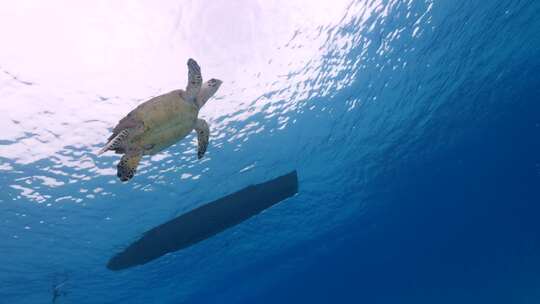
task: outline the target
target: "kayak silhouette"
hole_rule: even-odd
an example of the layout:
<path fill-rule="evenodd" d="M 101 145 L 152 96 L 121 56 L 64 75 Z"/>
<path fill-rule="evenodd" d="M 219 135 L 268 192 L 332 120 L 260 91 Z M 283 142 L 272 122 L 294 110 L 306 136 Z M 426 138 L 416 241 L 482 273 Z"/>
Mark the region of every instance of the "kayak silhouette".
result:
<path fill-rule="evenodd" d="M 113 256 L 107 264 L 107 268 L 116 271 L 147 263 L 168 253 L 183 249 L 209 238 L 225 230 L 238 224 L 289 197 L 295 195 L 298 191 L 298 179 L 296 170 L 287 174 L 263 183 L 249 186 L 239 191 L 194 209 L 154 228 L 144 233 L 142 237 L 130 245 L 123 251 Z"/>

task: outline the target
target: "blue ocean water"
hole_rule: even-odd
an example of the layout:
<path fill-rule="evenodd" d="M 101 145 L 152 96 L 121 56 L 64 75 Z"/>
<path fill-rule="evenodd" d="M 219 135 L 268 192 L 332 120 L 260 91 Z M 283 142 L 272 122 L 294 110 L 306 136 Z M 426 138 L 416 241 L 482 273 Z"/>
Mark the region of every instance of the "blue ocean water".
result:
<path fill-rule="evenodd" d="M 62 6 L 66 16 L 54 16 L 70 24 L 27 24 L 26 14 L 38 16 L 60 9 L 52 4 L 9 8 L 4 15 L 21 27 L 2 24 L 5 47 L 0 53 L 0 240 L 0 303 L 52 303 L 52 284 L 65 281 L 56 303 L 540 303 L 540 295 L 540 136 L 540 34 L 540 1 L 499 0 L 487 1 L 369 1 L 323 4 L 312 3 L 310 8 L 277 2 L 283 11 L 269 4 L 241 1 L 233 5 L 221 1 L 203 6 L 164 1 L 163 8 L 138 5 L 91 10 Z M 127 184 L 116 181 L 115 170 L 117 155 L 95 156 L 115 122 L 141 101 L 185 84 L 185 59 L 191 56 L 198 58 L 206 78 L 216 74 L 225 84 L 201 114 L 211 125 L 210 148 L 202 162 L 196 159 L 194 134 L 157 156 L 145 158 L 135 178 Z M 202 243 L 135 268 L 113 273 L 105 267 L 109 258 L 147 230 L 189 210 L 241 188 L 284 174 L 294 168 L 299 172 L 299 194 Z M 196 36 L 193 31 L 198 20 L 208 36 Z M 43 39 L 55 42 L 25 47 Z"/>

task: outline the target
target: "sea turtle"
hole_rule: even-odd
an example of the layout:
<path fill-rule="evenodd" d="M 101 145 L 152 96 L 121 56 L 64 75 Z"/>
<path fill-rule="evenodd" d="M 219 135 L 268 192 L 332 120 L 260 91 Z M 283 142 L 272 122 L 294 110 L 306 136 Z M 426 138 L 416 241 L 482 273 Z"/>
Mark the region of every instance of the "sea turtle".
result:
<path fill-rule="evenodd" d="M 127 181 L 133 177 L 142 155 L 152 155 L 172 145 L 183 138 L 195 129 L 198 140 L 198 159 L 202 158 L 206 151 L 209 139 L 209 128 L 206 121 L 198 118 L 199 110 L 218 89 L 223 81 L 216 79 L 211 79 L 203 84 L 200 67 L 195 60 L 189 59 L 187 63 L 188 67 L 188 84 L 185 91 L 180 89 L 153 98 L 141 104 L 120 120 L 110 136 L 106 145 L 99 151 L 98 155 L 110 150 L 118 154 L 124 154 L 117 166 L 117 175 L 121 181 Z"/>

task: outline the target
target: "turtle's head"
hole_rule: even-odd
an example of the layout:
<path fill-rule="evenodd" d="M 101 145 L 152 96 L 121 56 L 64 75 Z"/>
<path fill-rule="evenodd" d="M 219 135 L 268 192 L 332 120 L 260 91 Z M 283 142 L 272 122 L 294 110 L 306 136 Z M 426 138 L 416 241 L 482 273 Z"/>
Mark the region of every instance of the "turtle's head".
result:
<path fill-rule="evenodd" d="M 214 95 L 221 85 L 222 81 L 218 79 L 210 79 L 202 85 L 198 95 L 197 98 L 197 103 L 200 109 L 208 100 L 208 99 Z"/>

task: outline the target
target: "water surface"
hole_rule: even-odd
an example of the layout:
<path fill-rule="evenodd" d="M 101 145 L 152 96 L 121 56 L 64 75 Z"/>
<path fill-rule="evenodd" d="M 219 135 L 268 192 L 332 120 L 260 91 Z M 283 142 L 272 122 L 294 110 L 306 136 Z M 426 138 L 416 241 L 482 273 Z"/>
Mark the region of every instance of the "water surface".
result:
<path fill-rule="evenodd" d="M 0 294 L 6 303 L 47 303 L 52 299 L 51 283 L 66 277 L 64 303 L 250 303 L 254 302 L 479 303 L 535 303 L 538 299 L 540 239 L 536 217 L 540 195 L 539 91 L 540 53 L 540 4 L 536 1 L 378 1 L 188 1 L 75 3 L 61 0 L 51 2 L 23 1 L 4 4 L 0 14 L 0 197 Z M 116 155 L 95 156 L 115 123 L 135 106 L 153 96 L 184 87 L 187 76 L 185 63 L 190 56 L 199 60 L 205 79 L 215 77 L 225 81 L 216 97 L 207 103 L 200 114 L 212 126 L 208 154 L 199 162 L 197 158 L 194 134 L 158 155 L 144 158 L 135 179 L 125 185 L 115 178 Z M 189 210 L 247 186 L 279 176 L 294 169 L 299 170 L 300 194 L 207 241 L 142 266 L 114 274 L 105 267 L 109 257 L 151 228 Z"/>

